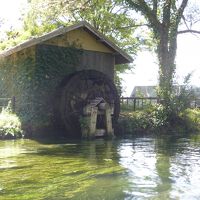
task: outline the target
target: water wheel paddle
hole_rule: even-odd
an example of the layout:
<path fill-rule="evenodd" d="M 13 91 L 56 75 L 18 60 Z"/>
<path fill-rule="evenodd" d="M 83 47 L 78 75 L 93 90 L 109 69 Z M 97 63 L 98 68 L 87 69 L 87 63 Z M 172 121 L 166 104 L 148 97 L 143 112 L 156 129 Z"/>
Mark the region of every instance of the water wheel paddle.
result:
<path fill-rule="evenodd" d="M 83 113 L 83 108 L 92 100 L 98 97 L 102 97 L 107 102 L 114 107 L 113 122 L 114 124 L 117 119 L 119 115 L 120 108 L 120 104 L 119 97 L 117 93 L 117 90 L 112 80 L 106 75 L 98 71 L 92 70 L 83 70 L 85 71 L 80 71 L 66 77 L 61 83 L 57 97 L 57 104 L 56 102 L 57 107 L 56 109 L 60 118 L 60 119 L 68 133 L 69 134 L 74 136 L 77 135 L 81 136 L 80 125 L 80 117 Z"/>

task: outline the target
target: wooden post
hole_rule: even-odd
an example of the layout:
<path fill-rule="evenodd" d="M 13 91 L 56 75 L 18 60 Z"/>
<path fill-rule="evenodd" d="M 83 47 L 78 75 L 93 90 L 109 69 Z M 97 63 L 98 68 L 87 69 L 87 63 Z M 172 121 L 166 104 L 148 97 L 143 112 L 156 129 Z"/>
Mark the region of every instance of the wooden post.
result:
<path fill-rule="evenodd" d="M 107 135 L 112 137 L 114 134 L 113 135 L 112 122 L 112 118 L 111 117 L 112 113 L 112 109 L 111 108 L 107 108 L 105 111 L 106 123 L 106 127 L 107 131 L 106 129 Z"/>
<path fill-rule="evenodd" d="M 112 121 L 113 107 L 106 103 L 104 99 L 96 98 L 88 105 L 84 107 L 83 112 L 84 113 L 82 125 L 82 137 L 87 138 L 94 138 L 100 136 L 105 136 L 105 134 L 110 137 L 114 136 L 114 132 L 112 126 Z M 99 127 L 99 129 L 97 129 L 97 119 L 98 115 L 102 115 L 102 118 L 103 116 L 105 120 L 105 124 L 103 127 Z"/>
<path fill-rule="evenodd" d="M 91 111 L 90 122 L 90 136 L 88 137 L 95 137 L 96 129 L 97 115 L 98 107 L 91 107 Z"/>

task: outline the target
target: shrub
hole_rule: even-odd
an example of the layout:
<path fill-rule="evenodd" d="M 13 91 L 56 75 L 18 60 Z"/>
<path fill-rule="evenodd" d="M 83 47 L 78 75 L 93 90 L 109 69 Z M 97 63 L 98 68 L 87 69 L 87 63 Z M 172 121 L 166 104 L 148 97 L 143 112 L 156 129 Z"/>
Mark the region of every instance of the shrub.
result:
<path fill-rule="evenodd" d="M 134 134 L 139 132 L 146 133 L 158 131 L 163 129 L 164 128 L 169 128 L 168 114 L 168 110 L 166 110 L 164 106 L 160 104 L 156 104 L 153 106 L 149 106 L 147 109 L 134 111 L 130 112 L 125 111 L 120 114 L 119 123 L 120 130 L 122 133 L 129 134 Z"/>
<path fill-rule="evenodd" d="M 196 131 L 200 131 L 200 109 L 186 109 L 185 111 L 181 113 L 180 117 L 182 118 L 185 123 L 185 124 L 189 130 Z"/>
<path fill-rule="evenodd" d="M 123 112 L 120 114 L 119 123 L 119 127 L 121 134 L 133 134 L 137 132 L 150 132 L 153 127 L 153 120 L 151 116 L 151 112 L 148 110 L 137 110 L 139 111 L 127 112 Z"/>
<path fill-rule="evenodd" d="M 152 121 L 152 126 L 155 128 L 159 128 L 163 126 L 167 126 L 168 124 L 168 112 L 162 104 L 158 104 L 154 105 L 150 111 L 150 116 L 149 116 Z"/>
<path fill-rule="evenodd" d="M 177 114 L 174 115 L 172 120 L 169 121 L 168 116 L 169 118 L 169 112 L 163 105 L 159 104 L 156 105 L 144 110 L 128 112 L 125 111 L 120 114 L 119 123 L 119 129 L 118 134 L 127 134 L 148 133 L 165 133 L 172 132 L 187 133 L 200 131 L 200 109 L 186 109 L 177 115 Z"/>
<path fill-rule="evenodd" d="M 3 111 L 0 112 L 0 139 L 8 139 L 19 138 L 23 136 L 22 134 L 21 123 L 19 119 L 16 114 L 12 113 L 9 107 L 6 108 L 1 110 Z"/>

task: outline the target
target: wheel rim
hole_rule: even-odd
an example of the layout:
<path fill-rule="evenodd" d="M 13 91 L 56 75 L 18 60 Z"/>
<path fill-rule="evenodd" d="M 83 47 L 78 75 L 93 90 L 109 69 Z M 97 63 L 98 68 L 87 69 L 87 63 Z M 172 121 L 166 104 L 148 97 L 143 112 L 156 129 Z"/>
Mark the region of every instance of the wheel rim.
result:
<path fill-rule="evenodd" d="M 116 88 L 112 81 L 104 74 L 100 72 L 93 70 L 87 70 L 78 72 L 72 75 L 66 80 L 64 80 L 65 84 L 62 86 L 61 91 L 60 104 L 59 108 L 61 119 L 66 129 L 71 132 L 71 134 L 80 134 L 80 125 L 79 120 L 83 113 L 83 108 L 92 100 L 98 97 L 101 97 L 105 99 L 105 101 L 114 107 L 113 123 L 116 121 L 119 115 L 119 110 L 120 106 L 119 103 L 119 99 Z"/>

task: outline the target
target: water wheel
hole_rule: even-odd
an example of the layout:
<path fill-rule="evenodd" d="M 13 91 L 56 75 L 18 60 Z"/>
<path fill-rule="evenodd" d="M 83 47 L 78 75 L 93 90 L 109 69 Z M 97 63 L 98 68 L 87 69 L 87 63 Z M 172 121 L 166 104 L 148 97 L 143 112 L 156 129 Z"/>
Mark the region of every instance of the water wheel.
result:
<path fill-rule="evenodd" d="M 100 72 L 93 70 L 83 70 L 85 71 L 80 71 L 73 74 L 69 76 L 65 77 L 60 86 L 56 95 L 57 96 L 56 105 L 56 109 L 57 115 L 69 135 L 76 136 L 81 136 L 80 123 L 80 117 L 83 113 L 83 108 L 92 100 L 98 97 L 102 97 L 107 102 L 114 107 L 113 122 L 114 124 L 117 119 L 119 115 L 120 107 L 119 97 L 115 86 L 110 78 L 106 75 Z"/>

